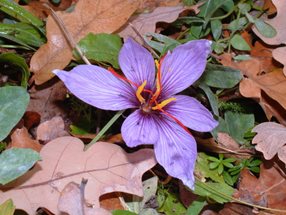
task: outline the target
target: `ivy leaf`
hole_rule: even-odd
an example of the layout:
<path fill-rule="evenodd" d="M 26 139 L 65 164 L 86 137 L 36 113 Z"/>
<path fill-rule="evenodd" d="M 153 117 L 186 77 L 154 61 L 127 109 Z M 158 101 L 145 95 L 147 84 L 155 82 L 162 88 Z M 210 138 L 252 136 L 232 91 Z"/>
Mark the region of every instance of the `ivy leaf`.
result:
<path fill-rule="evenodd" d="M 1 87 L 0 90 L 0 141 L 7 137 L 7 136 L 10 132 L 12 129 L 18 122 L 22 117 L 26 109 L 29 102 L 29 95 L 24 88 L 16 86 L 7 86 L 5 87 Z"/>
<path fill-rule="evenodd" d="M 4 202 L 4 203 L 0 205 L 0 214 L 3 215 L 13 215 L 16 207 L 14 205 L 12 200 L 10 199 L 8 199 L 8 200 Z"/>
<path fill-rule="evenodd" d="M 31 149 L 17 148 L 13 148 L 6 150 L 0 154 L 0 162 L 1 166 L 0 171 L 0 184 L 4 185 L 19 177 L 29 170 L 40 158 L 39 153 Z"/>

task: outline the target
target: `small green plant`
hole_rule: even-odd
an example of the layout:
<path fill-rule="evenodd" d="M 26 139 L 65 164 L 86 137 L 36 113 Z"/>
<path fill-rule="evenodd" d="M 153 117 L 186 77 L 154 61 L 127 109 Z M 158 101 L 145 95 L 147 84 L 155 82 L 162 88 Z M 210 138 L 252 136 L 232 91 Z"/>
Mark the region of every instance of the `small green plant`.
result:
<path fill-rule="evenodd" d="M 6 149 L 7 145 L 7 143 L 2 141 L 0 143 L 0 152 L 4 151 Z"/>

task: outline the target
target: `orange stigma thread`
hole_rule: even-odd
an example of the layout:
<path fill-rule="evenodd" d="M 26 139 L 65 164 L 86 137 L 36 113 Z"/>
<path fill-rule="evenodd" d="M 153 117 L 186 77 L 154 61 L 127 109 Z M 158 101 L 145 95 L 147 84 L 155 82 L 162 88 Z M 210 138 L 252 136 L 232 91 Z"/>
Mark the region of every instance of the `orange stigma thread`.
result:
<path fill-rule="evenodd" d="M 142 105 L 143 104 L 145 103 L 145 99 L 143 98 L 141 94 L 144 90 L 145 87 L 147 83 L 146 79 L 138 88 L 136 92 L 136 96 Z"/>
<path fill-rule="evenodd" d="M 138 88 L 139 86 L 139 85 L 135 83 L 123 76 L 119 74 L 111 67 L 109 67 L 108 70 L 110 72 L 116 77 L 130 84 L 131 85 L 132 85 Z"/>
<path fill-rule="evenodd" d="M 173 97 L 168 99 L 167 99 L 158 104 L 155 105 L 157 106 L 152 107 L 152 110 L 160 110 L 161 109 L 171 102 L 177 99 Z"/>

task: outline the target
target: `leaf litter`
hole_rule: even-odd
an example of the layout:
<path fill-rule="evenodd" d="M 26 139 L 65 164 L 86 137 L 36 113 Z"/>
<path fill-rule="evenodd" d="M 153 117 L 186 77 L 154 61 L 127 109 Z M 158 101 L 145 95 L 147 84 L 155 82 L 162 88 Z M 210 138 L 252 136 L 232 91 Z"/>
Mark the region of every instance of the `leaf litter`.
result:
<path fill-rule="evenodd" d="M 46 23 L 46 34 L 36 18 L 29 15 L 29 19 L 37 20 L 39 33 L 33 30 L 34 41 L 43 41 L 47 38 L 47 43 L 35 52 L 30 63 L 30 70 L 35 74 L 30 78 L 24 61 L 18 61 L 21 48 L 30 48 L 30 41 L 24 35 L 31 35 L 31 23 L 22 23 L 25 18 L 22 14 L 17 18 L 18 5 L 12 3 L 9 15 L 17 21 L 15 27 L 22 30 L 27 26 L 27 32 L 16 39 L 4 34 L 4 42 L 12 42 L 7 47 L 12 49 L 14 58 L 9 61 L 12 65 L 21 65 L 25 70 L 22 75 L 5 72 L 0 74 L 1 90 L 4 84 L 21 85 L 27 87 L 30 95 L 29 104 L 24 117 L 22 112 L 10 120 L 2 120 L 0 126 L 4 128 L 10 124 L 0 143 L 0 159 L 4 159 L 0 167 L 0 182 L 6 186 L 1 186 L 0 209 L 8 215 L 13 213 L 15 208 L 24 210 L 30 214 L 34 213 L 39 207 L 43 207 L 55 214 L 65 213 L 70 214 L 160 214 L 270 214 L 285 214 L 285 143 L 282 138 L 285 133 L 286 118 L 285 83 L 285 36 L 284 10 L 286 5 L 283 0 L 244 2 L 207 0 L 203 2 L 185 0 L 153 1 L 118 1 L 114 0 L 106 2 L 85 0 L 77 1 L 63 0 L 58 3 L 48 3 L 57 13 L 72 38 L 86 49 L 86 55 L 94 64 L 107 68 L 112 65 L 118 73 L 120 67 L 117 58 L 123 42 L 130 36 L 142 43 L 142 39 L 161 56 L 182 43 L 199 39 L 208 39 L 213 41 L 213 51 L 203 78 L 183 92 L 195 97 L 213 112 L 219 122 L 218 128 L 210 133 L 192 132 L 198 144 L 199 153 L 195 173 L 195 191 L 191 191 L 175 179 L 171 179 L 158 164 L 149 173 L 143 174 L 156 164 L 152 149 L 132 149 L 124 146 L 124 138 L 118 129 L 123 121 L 118 122 L 102 138 L 108 142 L 98 142 L 84 152 L 83 140 L 93 139 L 101 128 L 107 123 L 113 113 L 89 109 L 81 103 L 72 103 L 75 99 L 65 87 L 63 83 L 53 79 L 52 69 L 69 69 L 80 63 L 79 56 L 75 56 L 59 25 L 49 16 Z M 24 7 L 42 19 L 46 18 L 50 11 L 42 5 L 48 2 L 44 0 L 39 2 L 31 1 Z M 97 33 L 118 33 L 116 45 L 106 35 Z M 160 177 L 149 185 L 149 180 L 154 174 Z M 101 37 L 99 47 L 95 42 L 97 37 Z M 39 155 L 30 149 L 40 152 L 41 160 L 37 162 Z M 69 128 L 76 137 L 69 137 Z M 86 37 L 89 33 L 93 33 L 93 37 Z M 4 53 L 9 50 L 1 48 Z M 235 116 L 230 120 L 228 116 Z M 13 157 L 18 158 L 12 162 Z M 122 148 L 130 152 L 126 153 Z"/>

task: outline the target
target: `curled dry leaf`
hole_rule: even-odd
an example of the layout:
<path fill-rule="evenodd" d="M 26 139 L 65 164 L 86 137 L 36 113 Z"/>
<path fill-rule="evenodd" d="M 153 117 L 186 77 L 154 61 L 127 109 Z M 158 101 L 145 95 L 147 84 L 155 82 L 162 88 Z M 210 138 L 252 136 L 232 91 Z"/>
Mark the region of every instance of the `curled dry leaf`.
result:
<path fill-rule="evenodd" d="M 65 125 L 63 119 L 59 116 L 55 116 L 57 117 L 53 117 L 52 119 L 42 123 L 38 126 L 37 131 L 37 140 L 45 141 L 50 141 L 58 137 L 65 136 L 69 136 L 68 132 L 66 131 L 65 130 Z"/>
<path fill-rule="evenodd" d="M 42 145 L 36 140 L 32 139 L 28 131 L 24 126 L 23 128 L 14 130 L 12 134 L 11 135 L 11 142 L 9 146 L 9 147 L 24 148 L 30 148 L 38 152 L 40 152 Z"/>
<path fill-rule="evenodd" d="M 275 45 L 286 44 L 286 30 L 285 26 L 286 14 L 285 12 L 286 8 L 286 1 L 284 0 L 272 0 L 273 4 L 276 6 L 277 10 L 277 14 L 274 18 L 265 20 L 266 22 L 275 28 L 277 33 L 276 36 L 272 37 L 273 38 L 268 38 L 259 33 L 259 31 L 254 27 L 253 29 L 256 34 L 266 43 L 271 45 Z M 274 49 L 273 52 L 273 57 L 278 61 L 284 65 L 284 73 L 286 76 L 286 58 L 285 60 L 286 48 L 284 47 L 279 47 L 281 48 Z"/>
<path fill-rule="evenodd" d="M 157 8 L 152 12 L 148 13 L 144 13 L 137 15 L 132 16 L 129 21 L 138 31 L 143 37 L 146 33 L 151 33 L 155 32 L 156 27 L 156 23 L 161 22 L 163 22 L 170 23 L 174 21 L 178 18 L 179 14 L 186 10 L 193 10 L 196 14 L 200 12 L 198 7 L 203 3 L 199 3 L 195 5 L 190 7 L 183 6 L 182 4 L 178 4 L 175 6 L 161 6 Z M 134 38 L 138 38 L 137 41 L 141 43 L 141 41 L 130 25 L 126 24 L 126 25 L 122 27 L 119 31 L 119 35 L 124 38 L 126 38 L 130 36 Z"/>
<path fill-rule="evenodd" d="M 283 74 L 282 69 L 276 69 L 272 71 L 268 71 L 264 75 L 264 65 L 259 58 L 254 57 L 250 60 L 243 61 L 239 62 L 233 62 L 230 54 L 224 54 L 220 56 L 222 64 L 240 70 L 244 76 L 243 80 L 240 82 L 239 87 L 240 92 L 244 97 L 257 99 L 266 113 L 269 120 L 273 115 L 278 119 L 280 123 L 285 123 L 286 121 L 283 117 L 279 111 L 275 111 L 274 105 L 269 104 L 269 100 L 267 97 L 275 101 L 281 105 L 282 110 L 285 111 L 286 107 L 286 96 L 285 98 L 286 90 L 286 78 Z M 263 95 L 266 94 L 266 96 Z"/>
<path fill-rule="evenodd" d="M 140 1 L 134 0 L 111 0 L 107 1 L 93 0 L 80 0 L 76 5 L 72 12 L 57 12 L 57 14 L 62 21 L 73 39 L 77 42 L 89 33 L 111 33 L 115 31 L 123 25 L 131 15 L 135 12 L 139 5 Z M 69 63 L 72 58 L 72 50 L 59 27 L 51 16 L 49 15 L 46 26 L 48 43 L 40 47 L 31 59 L 30 68 L 32 72 L 36 75 L 34 76 L 36 84 L 42 84 L 50 79 L 55 75 L 50 72 L 54 69 L 62 69 Z"/>
<path fill-rule="evenodd" d="M 84 145 L 81 140 L 73 137 L 60 137 L 50 142 L 43 147 L 40 154 L 42 161 L 38 162 L 32 170 L 12 183 L 9 184 L 5 187 L 1 187 L 0 194 L 0 203 L 11 197 L 17 208 L 25 210 L 29 214 L 34 214 L 37 208 L 41 206 L 47 208 L 55 214 L 59 214 L 58 205 L 59 196 L 67 184 L 71 182 L 79 184 L 83 178 L 88 180 L 85 191 L 85 198 L 87 203 L 93 206 L 93 215 L 102 214 L 99 202 L 99 197 L 104 194 L 114 192 L 124 192 L 140 196 L 144 195 L 143 194 L 141 178 L 144 172 L 153 167 L 156 163 L 153 150 L 149 149 L 143 149 L 131 154 L 128 154 L 118 146 L 113 144 L 102 142 L 98 142 L 90 147 L 87 151 L 83 152 Z"/>
<path fill-rule="evenodd" d="M 285 194 L 286 190 L 286 181 L 285 179 L 276 168 L 272 166 L 272 162 L 270 163 L 266 164 L 262 164 L 260 168 L 260 175 L 258 179 L 253 175 L 246 169 L 242 170 L 240 178 L 240 182 L 238 187 L 238 191 L 233 194 L 234 197 L 249 203 L 280 210 L 280 212 L 275 210 L 274 214 L 285 214 L 286 210 L 286 204 L 285 206 L 286 198 Z"/>
<path fill-rule="evenodd" d="M 265 159 L 269 160 L 271 159 L 277 154 L 280 160 L 284 162 L 286 165 L 286 127 L 280 124 L 272 122 L 266 122 L 258 125 L 254 127 L 252 131 L 257 133 L 252 142 L 254 144 L 256 144 L 255 149 L 263 153 Z"/>

